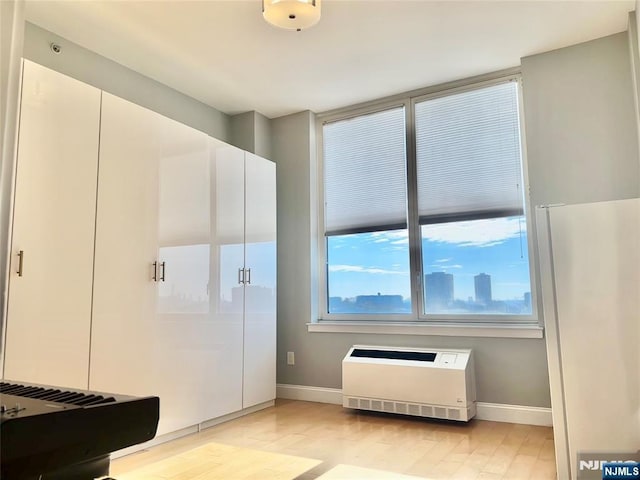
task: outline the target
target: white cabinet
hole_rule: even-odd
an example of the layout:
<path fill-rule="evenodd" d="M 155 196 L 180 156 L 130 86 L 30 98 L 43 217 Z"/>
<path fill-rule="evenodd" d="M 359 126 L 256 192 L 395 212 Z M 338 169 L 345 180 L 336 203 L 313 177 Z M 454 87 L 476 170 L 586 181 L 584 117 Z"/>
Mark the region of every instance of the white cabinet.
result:
<path fill-rule="evenodd" d="M 275 165 L 156 113 L 25 60 L 19 154 L 17 172 L 4 376 L 9 379 L 137 396 L 156 395 L 160 397 L 160 435 L 275 399 Z"/>
<path fill-rule="evenodd" d="M 233 400 L 228 406 L 237 410 L 275 399 L 276 331 L 276 203 L 275 163 L 227 145 L 214 144 L 211 149 L 213 162 L 213 202 L 212 239 L 217 259 L 213 262 L 215 283 L 214 307 L 217 316 L 224 325 L 227 349 L 227 373 L 234 381 L 227 384 Z"/>
<path fill-rule="evenodd" d="M 88 380 L 93 251 L 94 239 L 100 110 L 100 90 L 26 60 L 24 64 L 10 269 L 4 376 L 8 379 L 86 389 Z"/>
<path fill-rule="evenodd" d="M 160 434 L 201 422 L 208 368 L 212 368 L 208 331 L 211 320 L 208 296 L 209 270 L 209 140 L 206 135 L 131 103 L 105 93 L 103 98 L 95 262 L 90 389 L 136 395 L 159 395 L 161 400 Z"/>

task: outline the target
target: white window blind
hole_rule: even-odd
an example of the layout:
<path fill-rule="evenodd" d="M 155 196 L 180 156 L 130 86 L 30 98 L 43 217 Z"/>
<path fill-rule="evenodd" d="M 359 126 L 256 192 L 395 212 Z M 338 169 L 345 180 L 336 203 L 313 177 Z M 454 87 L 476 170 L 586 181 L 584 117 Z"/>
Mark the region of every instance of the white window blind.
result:
<path fill-rule="evenodd" d="M 325 233 L 329 235 L 378 231 L 405 228 L 407 215 L 405 117 L 404 107 L 397 107 L 383 111 L 325 124 L 323 129 L 325 207 Z"/>
<path fill-rule="evenodd" d="M 489 87 L 426 100 L 415 105 L 418 201 L 420 223 L 424 224 L 448 221 L 519 215 L 523 213 L 523 203 L 517 83 L 508 82 Z"/>

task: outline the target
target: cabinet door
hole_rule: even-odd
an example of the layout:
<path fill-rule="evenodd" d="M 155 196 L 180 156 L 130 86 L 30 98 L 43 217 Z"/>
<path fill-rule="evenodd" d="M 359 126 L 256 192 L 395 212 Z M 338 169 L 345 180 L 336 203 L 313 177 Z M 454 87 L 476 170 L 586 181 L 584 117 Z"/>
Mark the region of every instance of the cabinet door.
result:
<path fill-rule="evenodd" d="M 10 273 L 4 377 L 11 379 L 83 389 L 87 389 L 91 309 L 91 295 L 101 92 L 95 88 L 26 60 L 24 65 Z M 19 252 L 22 256 L 21 276 L 17 274 L 20 264 Z"/>
<path fill-rule="evenodd" d="M 205 412 L 208 402 L 207 394 L 212 388 L 208 375 L 216 351 L 209 335 L 212 322 L 210 303 L 210 182 L 209 137 L 203 133 L 169 119 L 164 119 L 164 127 L 159 182 L 159 253 L 158 301 L 155 319 L 155 331 L 159 355 L 155 359 L 154 366 L 162 378 L 158 388 L 164 407 L 162 420 L 166 432 L 201 422 L 206 419 Z"/>
<path fill-rule="evenodd" d="M 274 163 L 249 153 L 245 153 L 245 262 L 246 274 L 245 297 L 244 362 L 243 407 L 245 408 L 274 399 L 276 392 L 276 167 Z"/>
<path fill-rule="evenodd" d="M 104 92 L 102 110 L 99 179 L 94 277 L 93 325 L 92 329 L 90 387 L 94 390 L 136 395 L 159 395 L 156 386 L 160 380 L 153 361 L 159 356 L 155 317 L 157 290 L 153 263 L 157 261 L 159 160 L 162 129 L 160 117 L 154 113 Z"/>
<path fill-rule="evenodd" d="M 211 139 L 212 179 L 211 202 L 213 206 L 211 229 L 212 227 L 211 297 L 213 317 L 207 337 L 213 346 L 207 395 L 208 400 L 207 417 L 212 418 L 234 412 L 242 409 L 243 337 L 244 290 L 242 282 L 242 270 L 244 266 L 244 152 L 236 148 Z"/>
<path fill-rule="evenodd" d="M 209 171 L 208 136 L 122 99 L 105 94 L 102 119 L 101 156 L 97 226 L 90 389 L 135 395 L 159 395 L 161 412 L 158 434 L 167 433 L 202 421 L 202 396 L 207 347 L 203 337 L 210 314 L 207 288 L 209 272 Z"/>

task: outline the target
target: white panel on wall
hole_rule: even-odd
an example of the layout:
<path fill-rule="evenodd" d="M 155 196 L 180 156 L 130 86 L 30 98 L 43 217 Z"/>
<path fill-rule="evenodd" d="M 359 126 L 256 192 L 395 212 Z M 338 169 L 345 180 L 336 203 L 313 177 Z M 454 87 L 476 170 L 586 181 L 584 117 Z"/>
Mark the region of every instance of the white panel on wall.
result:
<path fill-rule="evenodd" d="M 564 417 L 554 414 L 557 456 L 560 460 L 558 472 L 566 472 L 570 467 L 572 479 L 577 475 L 576 455 L 580 452 L 634 452 L 640 445 L 640 354 L 637 347 L 640 335 L 640 199 L 614 201 L 554 207 L 548 209 L 549 249 L 542 258 L 551 259 L 547 271 L 552 272 L 552 282 L 545 277 L 545 309 L 547 316 L 550 377 L 552 383 L 552 408 L 564 413 Z M 541 248 L 548 249 L 546 238 L 541 238 Z"/>

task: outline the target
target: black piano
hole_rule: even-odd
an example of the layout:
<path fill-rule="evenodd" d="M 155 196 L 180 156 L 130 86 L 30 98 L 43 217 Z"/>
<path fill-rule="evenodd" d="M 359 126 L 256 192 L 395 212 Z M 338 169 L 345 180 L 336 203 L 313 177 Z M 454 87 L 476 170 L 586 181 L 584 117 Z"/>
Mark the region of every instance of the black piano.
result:
<path fill-rule="evenodd" d="M 159 418 L 159 397 L 136 397 L 75 390 L 39 385 L 1 381 L 0 386 L 0 479 L 6 480 L 89 480 L 108 475 L 111 452 L 152 439 L 155 435 Z"/>

